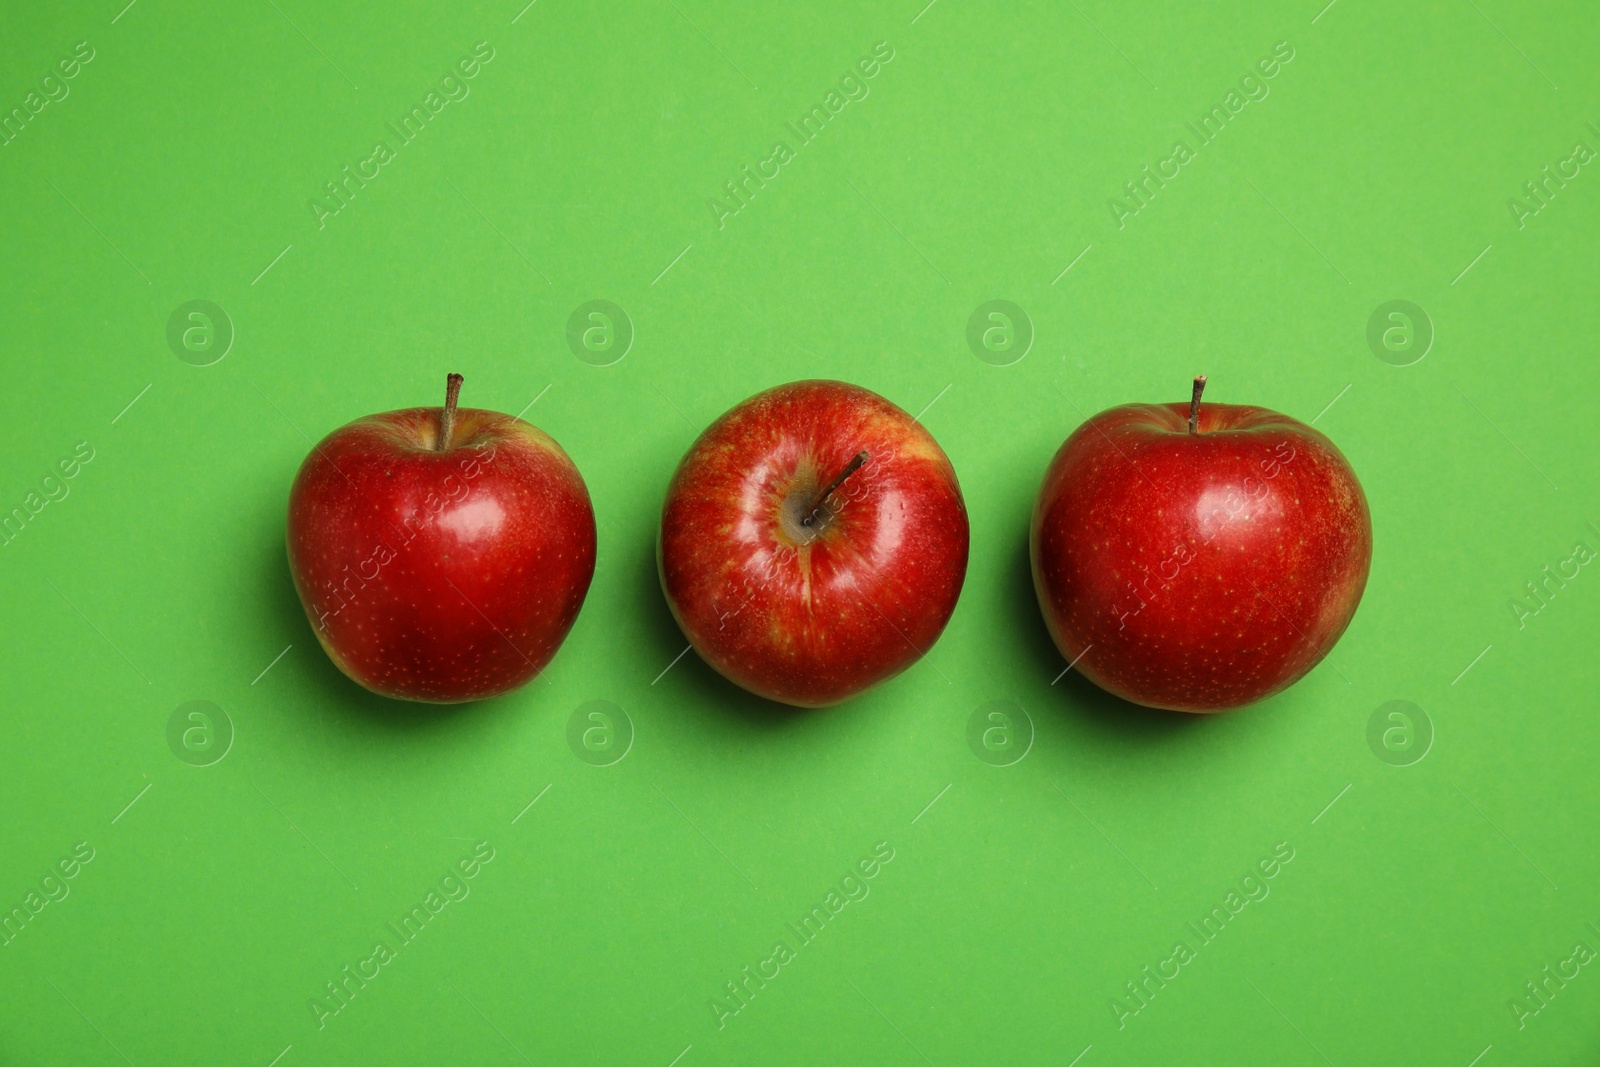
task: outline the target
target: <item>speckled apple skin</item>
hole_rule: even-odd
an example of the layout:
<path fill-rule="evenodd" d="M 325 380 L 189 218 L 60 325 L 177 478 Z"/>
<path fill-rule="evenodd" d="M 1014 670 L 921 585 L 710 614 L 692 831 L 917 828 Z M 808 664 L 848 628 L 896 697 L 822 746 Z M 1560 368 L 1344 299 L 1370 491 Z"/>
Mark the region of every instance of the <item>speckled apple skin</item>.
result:
<path fill-rule="evenodd" d="M 454 703 L 502 695 L 532 680 L 553 658 L 579 613 L 593 575 L 597 542 L 594 515 L 586 484 L 568 455 L 542 430 L 509 415 L 478 409 L 459 409 L 450 448 L 435 451 L 441 408 L 408 409 L 363 418 L 332 432 L 307 455 L 290 492 L 287 537 L 290 570 L 309 621 L 328 657 L 352 680 L 383 696 L 421 702 Z"/>
<path fill-rule="evenodd" d="M 1187 433 L 1188 404 L 1133 405 L 1112 408 L 1089 419 L 1066 440 L 1048 469 L 1034 509 L 1030 540 L 1033 577 L 1044 620 L 1061 654 L 1095 684 L 1120 697 L 1147 706 L 1187 712 L 1218 712 L 1258 701 L 1290 686 L 1320 662 L 1351 622 L 1367 580 L 1373 546 L 1368 504 L 1353 469 L 1329 438 L 1295 419 L 1258 407 L 1203 403 L 1196 435 Z"/>
<path fill-rule="evenodd" d="M 968 518 L 952 464 L 930 434 L 904 410 L 869 390 L 837 381 L 802 381 L 767 390 L 737 405 L 708 428 L 685 455 L 668 488 L 657 544 L 662 587 L 675 619 L 699 654 L 724 677 L 766 699 L 803 707 L 834 705 L 902 672 L 929 650 L 951 617 L 964 581 L 969 541 Z M 786 501 L 814 496 L 863 449 L 871 458 L 831 496 L 830 519 L 818 535 L 801 544 L 787 532 L 780 514 Z"/>

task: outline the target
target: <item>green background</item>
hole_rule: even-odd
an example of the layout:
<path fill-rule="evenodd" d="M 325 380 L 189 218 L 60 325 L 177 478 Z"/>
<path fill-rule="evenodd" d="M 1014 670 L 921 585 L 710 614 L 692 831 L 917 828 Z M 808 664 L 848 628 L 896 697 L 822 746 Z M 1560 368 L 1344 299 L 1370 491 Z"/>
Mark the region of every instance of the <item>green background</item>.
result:
<path fill-rule="evenodd" d="M 17 106 L 82 39 L 96 56 L 0 153 L 0 318 L 6 399 L 0 509 L 18 508 L 80 440 L 95 456 L 1 551 L 0 913 L 10 912 L 82 840 L 96 855 L 0 952 L 0 1063 L 673 1063 L 982 1063 L 1541 1064 L 1591 1062 L 1600 1049 L 1600 972 L 1588 965 L 1521 1026 L 1508 1001 L 1599 933 L 1596 762 L 1600 572 L 1588 564 L 1521 623 L 1510 602 L 1583 543 L 1599 549 L 1594 385 L 1600 177 L 1589 164 L 1520 225 L 1507 200 L 1600 134 L 1600 31 L 1587 4 L 1300 2 L 979 5 L 957 0 L 758 7 L 701 0 L 356 5 L 109 1 L 0 14 L 0 110 Z M 1377 546 L 1365 602 L 1328 661 L 1283 696 L 1199 721 L 1121 705 L 1068 674 L 1043 631 L 1026 570 L 1026 520 L 1046 461 L 1082 417 L 1119 402 L 1181 400 L 1193 373 L 1210 374 L 1209 396 L 1316 419 L 1358 470 L 1371 502 Z M 799 377 L 848 378 L 922 414 L 961 474 L 973 531 L 965 594 L 944 637 L 916 669 L 844 707 L 796 715 L 745 697 L 688 654 L 658 591 L 652 541 L 664 483 L 699 429 L 752 391 Z M 289 584 L 282 537 L 287 488 L 312 439 L 369 412 L 438 402 L 446 370 L 464 373 L 466 405 L 521 411 L 563 443 L 587 477 L 599 524 L 599 564 L 584 612 L 543 681 L 490 703 L 442 710 L 385 703 L 344 680 L 318 648 Z M 481 840 L 496 850 L 470 887 L 320 1030 L 310 1003 Z M 469 86 L 321 229 L 308 204 L 482 40 L 496 51 Z M 1295 55 L 1210 145 L 1120 227 L 1109 203 L 1282 40 Z M 721 1029 L 711 1002 L 882 841 L 894 861 Z M 1112 1001 L 1281 842 L 1295 859 L 1143 1009 L 1120 1025 Z M 237 334 L 224 358 L 203 368 L 177 358 L 165 335 L 174 309 L 199 298 L 221 306 Z M 567 317 L 596 297 L 620 304 L 636 332 L 625 359 L 597 367 L 568 348 Z M 997 367 L 968 348 L 967 318 L 992 298 L 1019 304 L 1036 335 L 1021 361 Z M 166 741 L 173 710 L 194 699 L 221 706 L 236 735 L 220 763 L 189 766 Z M 993 700 L 1023 708 L 1035 736 L 1021 761 L 994 767 L 968 747 L 969 717 Z M 623 708 L 635 737 L 619 763 L 594 767 L 567 744 L 573 712 L 594 699 Z M 895 56 L 809 145 L 786 130 L 881 40 Z M 1420 763 L 1368 746 L 1368 719 L 1389 700 L 1414 701 L 1436 736 Z M 1373 310 L 1398 298 L 1424 309 L 1433 343 L 1379 359 L 1366 339 Z M 708 201 L 780 139 L 796 157 L 720 229 Z"/>

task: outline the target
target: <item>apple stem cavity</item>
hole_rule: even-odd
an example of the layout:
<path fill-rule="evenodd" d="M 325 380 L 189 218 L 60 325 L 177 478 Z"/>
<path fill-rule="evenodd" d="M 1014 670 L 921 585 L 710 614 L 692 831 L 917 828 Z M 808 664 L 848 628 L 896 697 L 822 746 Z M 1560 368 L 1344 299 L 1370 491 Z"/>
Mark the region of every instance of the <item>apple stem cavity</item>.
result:
<path fill-rule="evenodd" d="M 1198 375 L 1194 378 L 1188 425 L 1188 433 L 1197 435 L 1199 431 L 1198 426 L 1198 418 L 1201 399 L 1207 380 L 1206 375 Z"/>
<path fill-rule="evenodd" d="M 842 483 L 869 460 L 869 453 L 864 450 L 857 453 L 837 476 L 816 497 L 801 522 L 802 526 L 810 528 L 818 517 L 827 499 Z"/>
<path fill-rule="evenodd" d="M 448 449 L 453 434 L 458 398 L 464 378 L 460 373 L 448 373 L 447 378 L 447 388 L 445 405 L 441 412 L 440 423 L 440 432 L 436 450 L 443 451 Z"/>

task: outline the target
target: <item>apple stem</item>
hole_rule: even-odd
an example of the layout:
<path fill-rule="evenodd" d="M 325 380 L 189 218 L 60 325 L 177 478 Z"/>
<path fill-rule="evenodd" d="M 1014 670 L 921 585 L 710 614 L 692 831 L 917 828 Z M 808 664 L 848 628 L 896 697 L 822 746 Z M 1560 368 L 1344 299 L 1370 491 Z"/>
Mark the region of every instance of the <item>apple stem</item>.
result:
<path fill-rule="evenodd" d="M 816 498 L 801 521 L 801 525 L 809 528 L 814 522 L 828 497 L 852 474 L 868 461 L 869 453 L 864 450 L 857 453 L 844 468 Z"/>
<path fill-rule="evenodd" d="M 442 411 L 440 421 L 440 433 L 436 451 L 446 451 L 453 434 L 459 392 L 464 379 L 460 373 L 448 373 L 447 378 L 447 388 L 445 405 Z"/>
<path fill-rule="evenodd" d="M 1192 396 L 1188 424 L 1188 433 L 1193 434 L 1198 434 L 1198 418 L 1201 399 L 1207 380 L 1206 375 L 1199 375 L 1194 378 Z"/>

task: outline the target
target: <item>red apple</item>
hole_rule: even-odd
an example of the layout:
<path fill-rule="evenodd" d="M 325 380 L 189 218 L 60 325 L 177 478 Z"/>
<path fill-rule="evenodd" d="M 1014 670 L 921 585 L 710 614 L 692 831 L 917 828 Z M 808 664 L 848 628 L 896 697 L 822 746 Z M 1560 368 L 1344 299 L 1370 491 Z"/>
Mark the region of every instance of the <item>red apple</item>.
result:
<path fill-rule="evenodd" d="M 1204 376 L 1197 378 L 1191 403 L 1123 405 L 1093 416 L 1067 439 L 1048 468 L 1033 514 L 1030 543 L 1035 588 L 1047 626 L 1061 654 L 1090 680 L 1119 697 L 1147 706 L 1189 712 L 1217 712 L 1258 701 L 1291 685 L 1318 664 L 1348 626 L 1364 590 L 1371 560 L 1371 524 L 1366 500 L 1352 467 L 1328 437 L 1293 418 L 1255 406 L 1200 405 Z"/>
<path fill-rule="evenodd" d="M 660 579 L 673 615 L 698 653 L 723 676 L 761 697 L 803 707 L 833 705 L 899 673 L 927 652 L 949 621 L 963 584 L 970 538 L 965 508 L 952 464 L 926 428 L 897 406 L 867 389 L 835 381 L 801 381 L 760 392 L 723 415 L 699 437 L 678 467 L 666 495 L 658 544 Z"/>
<path fill-rule="evenodd" d="M 306 456 L 290 493 L 287 539 L 290 571 L 309 621 L 328 657 L 350 678 L 381 696 L 451 704 L 504 694 L 528 682 L 550 662 L 577 617 L 593 575 L 596 549 L 595 521 L 586 485 L 572 460 L 549 435 L 518 418 L 489 410 L 455 409 L 462 376 L 451 374 L 444 408 L 414 408 L 365 417 L 332 432 Z"/>

